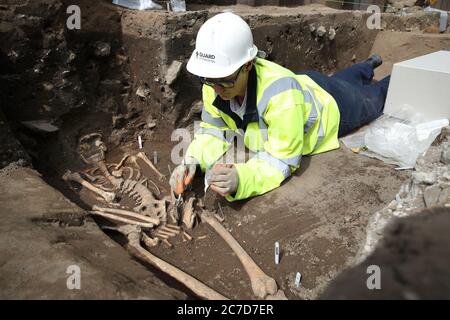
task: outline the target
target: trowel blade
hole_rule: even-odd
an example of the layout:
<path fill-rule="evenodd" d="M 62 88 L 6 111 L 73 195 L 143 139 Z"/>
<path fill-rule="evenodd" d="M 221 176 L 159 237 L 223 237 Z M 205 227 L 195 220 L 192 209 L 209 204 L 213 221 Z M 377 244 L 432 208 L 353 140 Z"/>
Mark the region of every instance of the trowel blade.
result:
<path fill-rule="evenodd" d="M 205 192 L 203 202 L 205 209 L 209 211 L 214 212 L 216 211 L 217 195 L 217 193 L 212 190 L 210 189 L 212 188 L 207 188 Z"/>

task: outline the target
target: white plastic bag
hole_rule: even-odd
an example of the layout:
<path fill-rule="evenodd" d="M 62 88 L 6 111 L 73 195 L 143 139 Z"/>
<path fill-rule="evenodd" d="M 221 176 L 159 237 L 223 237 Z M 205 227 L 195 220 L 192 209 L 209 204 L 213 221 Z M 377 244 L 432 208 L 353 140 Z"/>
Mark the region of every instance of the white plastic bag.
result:
<path fill-rule="evenodd" d="M 170 0 L 170 4 L 173 11 L 176 12 L 185 12 L 186 10 L 186 5 L 185 0 Z"/>
<path fill-rule="evenodd" d="M 387 158 L 393 159 L 398 163 L 400 167 L 407 168 L 413 168 L 419 155 L 427 150 L 443 128 L 449 124 L 448 118 L 421 123 L 406 123 L 399 119 L 384 116 L 372 124 L 365 134 L 365 144 L 369 150 Z"/>
<path fill-rule="evenodd" d="M 131 9 L 139 10 L 154 9 L 162 9 L 162 6 L 150 0 L 113 0 L 112 3 L 121 6 Z"/>

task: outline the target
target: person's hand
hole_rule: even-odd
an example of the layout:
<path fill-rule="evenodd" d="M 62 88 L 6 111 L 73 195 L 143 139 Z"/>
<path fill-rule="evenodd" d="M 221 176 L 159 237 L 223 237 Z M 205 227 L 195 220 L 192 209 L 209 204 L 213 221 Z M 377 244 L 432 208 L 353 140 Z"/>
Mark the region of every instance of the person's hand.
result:
<path fill-rule="evenodd" d="M 232 195 L 237 191 L 239 183 L 239 178 L 237 170 L 233 164 L 216 164 L 207 174 L 207 180 L 212 190 L 218 193 L 222 196 Z"/>
<path fill-rule="evenodd" d="M 195 158 L 190 157 L 186 157 L 182 164 L 178 165 L 173 171 L 170 178 L 169 183 L 173 191 L 178 195 L 184 193 L 186 186 L 192 183 L 196 170 L 197 162 Z"/>

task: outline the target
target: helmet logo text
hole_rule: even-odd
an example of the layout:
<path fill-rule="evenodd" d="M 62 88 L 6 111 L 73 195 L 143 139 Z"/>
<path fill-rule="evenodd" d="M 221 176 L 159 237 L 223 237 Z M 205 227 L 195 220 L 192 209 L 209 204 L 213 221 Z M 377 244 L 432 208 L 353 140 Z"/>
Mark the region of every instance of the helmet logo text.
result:
<path fill-rule="evenodd" d="M 196 51 L 198 52 L 196 52 L 196 57 L 202 59 L 213 60 L 215 59 L 215 55 L 214 54 L 210 54 Z"/>

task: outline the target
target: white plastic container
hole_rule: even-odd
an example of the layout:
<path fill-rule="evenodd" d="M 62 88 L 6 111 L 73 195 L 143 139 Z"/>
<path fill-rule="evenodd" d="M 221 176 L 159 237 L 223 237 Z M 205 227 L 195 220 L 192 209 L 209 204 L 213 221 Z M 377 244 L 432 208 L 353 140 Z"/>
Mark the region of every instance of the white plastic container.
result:
<path fill-rule="evenodd" d="M 162 6 L 150 0 L 113 0 L 112 3 L 117 5 L 131 9 L 139 10 L 154 9 L 162 9 Z"/>
<path fill-rule="evenodd" d="M 413 115 L 416 119 L 420 118 L 423 122 L 450 118 L 450 51 L 440 51 L 394 64 L 384 110 L 385 114 L 407 120 L 414 120 L 402 118 L 405 108 L 409 110 L 408 114 Z"/>

